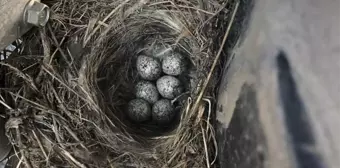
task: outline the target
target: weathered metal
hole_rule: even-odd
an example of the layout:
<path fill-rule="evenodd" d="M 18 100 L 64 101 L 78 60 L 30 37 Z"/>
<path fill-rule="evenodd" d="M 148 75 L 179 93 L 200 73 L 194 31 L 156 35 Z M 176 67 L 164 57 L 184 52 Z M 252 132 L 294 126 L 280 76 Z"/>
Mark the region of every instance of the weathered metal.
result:
<path fill-rule="evenodd" d="M 37 0 L 0 0 L 0 19 L 2 23 L 0 25 L 0 51 L 7 47 L 10 44 L 20 37 L 29 30 L 33 26 L 44 26 L 47 22 L 49 18 L 49 8 L 45 5 L 41 3 Z"/>
<path fill-rule="evenodd" d="M 221 168 L 261 168 L 265 167 L 296 168 L 319 168 L 323 167 L 338 168 L 340 164 L 340 136 L 339 132 L 340 124 L 340 82 L 339 78 L 340 66 L 340 0 L 259 0 L 254 2 L 254 10 L 249 13 L 250 20 L 249 25 L 245 25 L 246 31 L 241 36 L 240 45 L 238 45 L 230 65 L 224 72 L 223 80 L 221 84 L 217 107 L 217 116 L 218 126 L 217 133 L 219 148 L 219 159 Z M 243 10 L 251 1 L 242 5 Z"/>
<path fill-rule="evenodd" d="M 47 23 L 49 19 L 50 14 L 50 10 L 48 6 L 44 4 L 37 1 L 32 1 L 25 7 L 24 16 L 24 22 L 35 26 L 45 26 Z"/>
<path fill-rule="evenodd" d="M 2 50 L 31 28 L 31 26 L 24 23 L 23 17 L 25 8 L 29 2 L 31 0 L 1 0 L 0 3 L 0 19 L 2 23 L 0 25 L 0 51 Z"/>
<path fill-rule="evenodd" d="M 11 149 L 11 146 L 5 134 L 5 120 L 1 118 L 0 119 L 0 162 L 8 155 Z"/>

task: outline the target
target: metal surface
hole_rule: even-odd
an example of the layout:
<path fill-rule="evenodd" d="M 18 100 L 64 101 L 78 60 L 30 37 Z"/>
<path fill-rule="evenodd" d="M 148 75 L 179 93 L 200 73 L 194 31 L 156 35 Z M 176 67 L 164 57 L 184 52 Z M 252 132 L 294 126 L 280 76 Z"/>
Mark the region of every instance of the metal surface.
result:
<path fill-rule="evenodd" d="M 1 161 L 5 158 L 6 158 L 9 153 L 11 150 L 11 146 L 5 134 L 5 120 L 1 118 L 0 119 L 0 161 Z"/>
<path fill-rule="evenodd" d="M 31 24 L 35 26 L 45 26 L 49 19 L 50 14 L 50 10 L 48 6 L 42 3 L 35 1 L 30 1 L 32 2 L 28 4 L 25 9 L 24 16 L 24 21 L 29 24 Z"/>
<path fill-rule="evenodd" d="M 10 44 L 20 37 L 30 29 L 31 29 L 33 25 L 40 26 L 44 26 L 47 22 L 49 18 L 49 10 L 47 6 L 43 4 L 39 3 L 39 1 L 35 0 L 0 0 L 0 18 L 1 22 L 0 27 L 0 51 L 7 47 Z"/>
<path fill-rule="evenodd" d="M 23 18 L 24 10 L 29 1 L 30 0 L 0 0 L 0 19 L 2 23 L 0 25 L 0 51 L 2 50 L 22 35 L 30 29 L 31 27 L 30 25 L 24 24 Z"/>
<path fill-rule="evenodd" d="M 0 168 L 6 168 L 7 162 L 8 164 L 8 159 L 4 159 L 3 161 L 0 161 Z"/>
<path fill-rule="evenodd" d="M 237 49 L 230 65 L 225 71 L 220 90 L 217 107 L 217 118 L 218 123 L 217 134 L 219 146 L 219 157 L 221 168 L 273 168 L 277 167 L 284 168 L 338 168 L 340 164 L 340 136 L 339 132 L 340 122 L 340 82 L 339 78 L 340 66 L 340 0 L 256 0 L 254 10 L 251 14 L 251 21 L 241 43 Z"/>

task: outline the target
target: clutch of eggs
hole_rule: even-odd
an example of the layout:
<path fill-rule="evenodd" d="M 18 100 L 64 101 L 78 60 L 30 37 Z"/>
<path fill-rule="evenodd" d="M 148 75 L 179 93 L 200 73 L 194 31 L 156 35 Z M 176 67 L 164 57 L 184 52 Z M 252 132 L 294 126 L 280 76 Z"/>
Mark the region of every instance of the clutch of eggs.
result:
<path fill-rule="evenodd" d="M 173 106 L 170 100 L 166 99 L 161 99 L 154 104 L 152 108 L 152 119 L 158 123 L 166 124 L 172 121 L 175 115 L 174 107 Z"/>
<path fill-rule="evenodd" d="M 128 104 L 128 115 L 130 119 L 136 122 L 142 122 L 146 121 L 150 119 L 152 114 L 151 112 L 151 108 L 148 102 L 142 99 L 133 99 L 135 100 L 131 100 Z"/>
<path fill-rule="evenodd" d="M 153 104 L 159 99 L 159 95 L 158 91 L 156 87 L 152 82 L 148 81 L 141 81 L 137 83 L 136 88 L 136 97 L 139 98 L 146 100 L 148 103 Z"/>
<path fill-rule="evenodd" d="M 168 99 L 173 99 L 180 95 L 183 91 L 184 88 L 183 87 L 180 81 L 180 80 L 175 77 L 167 75 L 158 79 L 156 83 L 157 88 L 161 96 Z"/>
<path fill-rule="evenodd" d="M 174 53 L 166 57 L 162 60 L 162 69 L 164 73 L 170 75 L 177 76 L 183 73 L 186 69 L 186 64 L 184 59 L 183 56 L 177 53 Z"/>
<path fill-rule="evenodd" d="M 146 80 L 155 80 L 159 78 L 162 72 L 161 68 L 161 64 L 157 58 L 141 55 L 142 56 L 138 56 L 136 63 L 136 65 L 138 73 L 141 77 L 142 78 Z"/>
<path fill-rule="evenodd" d="M 138 56 L 136 63 L 138 75 L 144 80 L 139 81 L 136 85 L 135 89 L 135 93 L 137 98 L 129 102 L 128 107 L 128 116 L 133 120 L 137 122 L 141 122 L 146 121 L 151 118 L 158 123 L 162 123 L 166 124 L 172 121 L 175 115 L 175 109 L 173 105 L 170 100 L 175 98 L 183 93 L 184 89 L 182 83 L 175 76 L 181 75 L 182 73 L 186 71 L 186 63 L 184 57 L 178 53 L 176 53 L 169 49 L 169 51 L 165 46 L 161 46 L 157 45 L 157 54 L 153 53 L 149 56 L 142 55 Z M 162 72 L 167 75 L 161 77 Z M 156 80 L 156 86 L 152 81 Z M 159 94 L 160 95 L 164 98 L 160 98 Z"/>

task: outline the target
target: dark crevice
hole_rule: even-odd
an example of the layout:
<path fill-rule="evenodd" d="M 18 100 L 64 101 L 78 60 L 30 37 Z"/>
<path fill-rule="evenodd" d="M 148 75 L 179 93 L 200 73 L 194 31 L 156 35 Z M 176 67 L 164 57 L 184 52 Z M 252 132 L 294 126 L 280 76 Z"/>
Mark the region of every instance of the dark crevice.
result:
<path fill-rule="evenodd" d="M 256 98 L 256 92 L 253 86 L 248 84 L 244 84 L 239 95 L 233 114 L 231 121 L 227 129 L 219 126 L 218 134 L 219 150 L 220 168 L 263 168 L 267 153 L 266 140 L 260 123 L 259 116 L 258 108 Z"/>
<path fill-rule="evenodd" d="M 319 156 L 315 151 L 316 147 L 314 136 L 309 123 L 308 118 L 303 102 L 298 93 L 296 84 L 292 75 L 291 68 L 288 60 L 283 52 L 280 52 L 277 58 L 278 73 L 279 89 L 282 105 L 284 111 L 285 119 L 285 123 L 288 130 L 297 162 L 299 168 L 319 168 L 323 167 L 321 160 Z"/>

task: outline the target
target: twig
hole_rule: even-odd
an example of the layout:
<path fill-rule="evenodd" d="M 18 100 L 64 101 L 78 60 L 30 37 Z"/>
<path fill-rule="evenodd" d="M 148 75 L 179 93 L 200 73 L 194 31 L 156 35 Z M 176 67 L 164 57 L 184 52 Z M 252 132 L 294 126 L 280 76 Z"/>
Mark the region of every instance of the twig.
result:
<path fill-rule="evenodd" d="M 185 92 L 176 97 L 172 100 L 171 101 L 172 105 L 174 103 L 183 96 L 186 95 L 190 95 L 190 94 L 189 90 L 188 92 Z"/>
<path fill-rule="evenodd" d="M 209 157 L 208 149 L 207 142 L 205 137 L 206 135 L 202 125 L 201 124 L 202 138 L 203 136 L 204 147 L 205 151 L 206 159 L 207 168 L 210 168 L 210 164 Z"/>
<path fill-rule="evenodd" d="M 19 161 L 16 167 L 16 168 L 20 168 L 21 165 L 24 158 L 23 156 L 22 156 Z"/>
<path fill-rule="evenodd" d="M 49 61 L 51 56 L 50 53 L 50 45 L 48 39 L 47 41 L 46 33 L 46 29 L 44 28 L 42 29 L 41 29 L 40 33 L 41 39 L 41 43 L 43 47 L 44 57 L 42 61 L 42 62 L 47 64 Z M 44 73 L 42 69 L 40 69 L 40 70 L 35 80 L 35 81 L 37 84 L 41 83 L 42 79 L 43 81 L 42 77 Z M 41 66 L 43 66 L 42 64 Z"/>
<path fill-rule="evenodd" d="M 215 136 L 213 136 L 213 141 L 215 149 L 215 155 L 213 161 L 211 161 L 211 165 L 212 165 L 216 162 L 218 155 L 218 148 L 217 141 Z M 210 129 L 212 133 L 212 135 L 216 135 L 215 134 L 214 128 L 210 128 Z"/>
<path fill-rule="evenodd" d="M 86 166 L 73 157 L 70 153 L 63 149 L 59 148 L 58 148 L 63 156 L 69 159 L 77 166 L 81 168 L 87 168 L 87 166 Z"/>
<path fill-rule="evenodd" d="M 36 86 L 33 81 L 33 79 L 31 79 L 31 77 L 25 74 L 21 71 L 15 67 L 11 65 L 6 63 L 0 62 L 0 65 L 2 65 L 7 67 L 14 71 L 20 78 L 24 79 L 24 80 L 34 91 L 38 91 L 37 87 Z"/>
<path fill-rule="evenodd" d="M 59 145 L 64 149 L 66 148 L 62 142 L 62 140 L 60 138 L 59 133 L 57 129 L 58 129 L 57 126 L 58 128 L 55 116 L 52 116 L 53 122 L 52 129 L 53 133 L 54 131 L 55 137 Z"/>
<path fill-rule="evenodd" d="M 202 9 L 197 8 L 193 7 L 186 6 L 182 5 L 178 5 L 178 7 L 183 8 L 196 10 L 203 13 L 211 15 L 216 15 L 213 13 L 209 12 Z"/>
<path fill-rule="evenodd" d="M 59 43 L 55 35 L 52 30 L 51 26 L 49 25 L 47 25 L 49 31 L 50 31 L 52 39 L 60 53 L 64 59 L 67 63 L 69 67 L 72 67 L 72 64 L 73 60 L 69 60 L 67 57 L 66 53 L 61 49 L 61 46 L 62 42 Z M 46 62 L 45 64 L 50 64 L 52 58 L 51 56 L 50 60 L 45 60 L 49 62 L 48 63 Z"/>
<path fill-rule="evenodd" d="M 51 64 L 54 58 L 54 57 L 59 49 L 58 47 L 52 54 L 50 57 L 49 64 Z M 57 45 L 61 46 L 64 42 L 64 41 L 66 38 L 68 34 L 66 33 L 62 39 L 60 43 L 60 44 Z M 53 33 L 52 31 L 51 33 Z"/>
<path fill-rule="evenodd" d="M 210 100 L 205 98 L 201 99 L 207 102 L 209 106 L 208 113 L 207 124 L 206 129 L 207 133 L 208 133 L 210 122 L 210 117 L 212 108 L 212 104 Z"/>
<path fill-rule="evenodd" d="M 197 110 L 197 115 L 195 123 L 196 124 L 194 125 L 199 124 L 203 117 L 205 110 L 205 109 L 204 105 L 200 105 Z"/>
<path fill-rule="evenodd" d="M 16 128 L 16 136 L 18 140 L 18 143 L 20 150 L 21 155 L 24 161 L 27 168 L 32 168 L 32 166 L 29 160 L 26 158 L 24 149 L 26 148 L 23 147 L 23 143 L 21 138 L 21 134 L 19 128 Z"/>
<path fill-rule="evenodd" d="M 9 92 L 11 95 L 21 99 L 27 102 L 40 108 L 42 109 L 40 110 L 48 110 L 48 108 L 36 102 L 30 100 L 18 94 L 17 94 L 10 92 Z"/>
<path fill-rule="evenodd" d="M 199 102 L 200 102 L 204 94 L 208 84 L 210 82 L 210 78 L 211 78 L 213 73 L 215 69 L 221 54 L 223 50 L 223 48 L 225 44 L 230 31 L 232 25 L 234 21 L 237 10 L 239 6 L 239 2 L 237 2 L 233 11 L 232 18 L 230 21 L 224 36 L 222 43 L 216 56 L 210 71 L 202 87 L 202 89 L 198 96 L 198 97 L 192 109 L 192 113 L 193 112 L 197 111 L 198 105 L 199 107 Z"/>
<path fill-rule="evenodd" d="M 173 3 L 170 1 L 163 1 L 161 2 L 156 2 L 148 5 L 149 7 L 154 6 L 166 4 L 168 3 L 169 4 Z"/>
<path fill-rule="evenodd" d="M 82 143 L 81 142 L 81 141 L 76 134 L 76 133 L 73 132 L 67 125 L 68 124 L 64 124 L 64 127 L 68 132 L 76 141 L 80 143 L 80 147 L 81 145 L 84 149 L 88 151 L 88 150 L 84 144 Z"/>
<path fill-rule="evenodd" d="M 32 130 L 32 132 L 35 138 L 38 143 L 38 144 L 41 149 L 43 153 L 46 158 L 47 163 L 48 161 L 48 157 L 44 148 L 40 140 L 34 130 Z"/>
<path fill-rule="evenodd" d="M 131 0 L 127 0 L 123 2 L 111 11 L 101 22 L 104 23 L 115 13 L 126 4 Z M 97 26 L 90 34 L 85 40 L 84 45 L 84 47 L 87 43 L 92 37 L 99 29 L 101 26 L 101 24 Z"/>
<path fill-rule="evenodd" d="M 83 100 L 86 101 L 85 97 L 84 99 L 83 96 L 79 95 L 77 92 L 72 89 L 60 79 L 51 72 L 46 68 L 43 66 L 42 65 L 42 69 L 46 72 L 53 78 L 57 81 L 62 85 L 68 89 L 70 91 L 76 95 Z"/>
<path fill-rule="evenodd" d="M 1 100 L 0 99 L 0 104 L 1 104 L 7 108 L 7 109 L 11 110 L 12 108 L 11 107 Z"/>
<path fill-rule="evenodd" d="M 41 29 L 39 33 L 40 33 L 42 46 L 43 46 L 44 57 L 43 62 L 48 63 L 48 60 L 49 62 L 51 56 L 50 51 L 50 44 L 47 38 L 46 33 L 46 29 L 44 28 L 42 29 Z"/>

